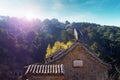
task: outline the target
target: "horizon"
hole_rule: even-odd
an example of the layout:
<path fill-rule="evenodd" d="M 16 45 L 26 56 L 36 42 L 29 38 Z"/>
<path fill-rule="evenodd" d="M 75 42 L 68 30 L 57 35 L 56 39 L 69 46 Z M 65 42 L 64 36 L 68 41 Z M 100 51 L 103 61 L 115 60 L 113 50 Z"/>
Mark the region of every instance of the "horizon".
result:
<path fill-rule="evenodd" d="M 77 22 L 73 21 L 73 22 L 67 20 L 65 21 L 60 21 L 59 19 L 55 18 L 50 18 L 52 19 L 46 18 L 42 20 L 38 18 L 27 19 L 26 17 L 20 17 L 8 16 L 4 16 L 0 15 L 0 17 L 5 17 L 14 18 L 26 21 L 31 22 L 33 22 L 35 20 L 40 20 L 42 23 L 43 21 L 48 19 L 49 20 L 56 19 L 60 22 L 65 24 L 66 21 L 70 22 L 70 24 L 75 23 L 85 23 L 94 24 L 102 26 L 109 26 L 120 27 L 120 26 L 112 25 L 101 24 L 93 22 L 86 22 L 78 21 L 80 22 L 75 21 Z M 2 20 L 2 19 L 1 18 L 1 20 Z"/>
<path fill-rule="evenodd" d="M 21 18 L 25 17 L 26 19 L 30 20 L 36 18 L 41 19 L 39 20 L 51 19 L 55 18 L 59 20 L 60 22 L 64 22 L 68 20 L 70 22 L 83 22 L 94 23 L 102 25 L 119 26 L 120 26 L 119 20 L 120 22 L 120 15 L 119 17 L 120 11 L 119 12 L 120 6 L 120 2 L 119 0 L 113 1 L 115 0 L 100 0 L 102 1 L 94 0 L 50 0 L 20 0 L 22 1 L 16 0 L 11 0 L 13 1 L 5 0 L 0 0 L 0 15 L 3 16 L 7 16 Z"/>

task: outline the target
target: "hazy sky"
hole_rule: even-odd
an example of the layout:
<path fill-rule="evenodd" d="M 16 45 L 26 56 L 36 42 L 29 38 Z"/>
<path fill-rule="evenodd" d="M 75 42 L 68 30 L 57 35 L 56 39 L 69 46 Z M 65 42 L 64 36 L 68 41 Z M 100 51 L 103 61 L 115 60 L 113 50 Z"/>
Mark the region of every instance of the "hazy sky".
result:
<path fill-rule="evenodd" d="M 52 19 L 50 18 L 55 18 L 59 19 L 59 20 L 64 22 L 65 20 L 69 20 L 71 22 L 87 22 L 96 23 L 104 25 L 113 25 L 120 26 L 120 0 L 0 0 L 0 15 L 10 16 L 25 17 L 36 17 L 42 20 L 46 18 Z"/>

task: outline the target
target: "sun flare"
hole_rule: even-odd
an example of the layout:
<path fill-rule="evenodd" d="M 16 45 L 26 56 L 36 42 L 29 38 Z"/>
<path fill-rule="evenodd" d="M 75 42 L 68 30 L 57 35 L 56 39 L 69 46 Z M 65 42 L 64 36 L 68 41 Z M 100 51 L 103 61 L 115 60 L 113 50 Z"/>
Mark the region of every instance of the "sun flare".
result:
<path fill-rule="evenodd" d="M 31 20 L 35 18 L 35 15 L 31 13 L 28 13 L 25 15 L 26 19 Z"/>

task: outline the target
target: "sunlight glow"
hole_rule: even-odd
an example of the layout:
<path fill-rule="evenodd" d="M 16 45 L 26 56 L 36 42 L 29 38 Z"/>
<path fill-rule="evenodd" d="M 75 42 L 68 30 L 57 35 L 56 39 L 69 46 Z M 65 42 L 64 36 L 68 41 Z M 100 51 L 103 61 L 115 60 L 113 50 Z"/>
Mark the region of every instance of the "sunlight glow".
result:
<path fill-rule="evenodd" d="M 25 18 L 29 20 L 34 20 L 32 19 L 36 18 L 34 14 L 32 13 L 26 13 L 25 16 Z"/>

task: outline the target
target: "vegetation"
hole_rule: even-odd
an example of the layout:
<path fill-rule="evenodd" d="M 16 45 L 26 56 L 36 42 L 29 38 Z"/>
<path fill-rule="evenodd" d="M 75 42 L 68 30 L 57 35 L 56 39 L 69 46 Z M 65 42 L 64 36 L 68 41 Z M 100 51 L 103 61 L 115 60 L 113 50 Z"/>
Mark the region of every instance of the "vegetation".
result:
<path fill-rule="evenodd" d="M 52 20 L 47 19 L 43 21 L 41 21 L 38 19 L 36 19 L 32 21 L 28 21 L 24 19 L 19 19 L 14 17 L 12 18 L 10 17 L 0 16 L 0 80 L 16 80 L 15 75 L 15 71 L 17 71 L 18 72 L 23 70 L 23 67 L 29 64 L 37 63 L 41 63 L 44 62 L 44 58 L 47 57 L 52 54 L 58 49 L 62 48 L 63 49 L 67 49 L 68 45 L 66 48 L 67 43 L 61 43 L 64 42 L 70 41 L 74 39 L 74 35 L 73 32 L 74 28 L 76 28 L 78 33 L 78 37 L 79 39 L 82 43 L 87 45 L 89 49 L 93 50 L 98 56 L 106 62 L 110 63 L 112 65 L 112 69 L 110 71 L 110 75 L 112 79 L 118 80 L 118 79 L 120 72 L 120 53 L 119 55 L 120 49 L 120 28 L 115 26 L 108 26 L 104 25 L 104 26 L 98 24 L 90 23 L 82 23 L 84 22 L 76 23 L 71 23 L 67 21 L 64 23 L 60 22 L 56 19 L 52 19 Z M 55 48 L 54 46 L 55 44 Z M 47 52 L 46 50 L 47 48 Z"/>
<path fill-rule="evenodd" d="M 53 44 L 55 45 L 51 48 L 50 44 L 48 44 L 48 46 L 46 50 L 46 58 L 47 58 L 51 55 L 55 53 L 57 50 L 61 49 L 65 50 L 69 48 L 70 46 L 71 48 L 72 43 L 73 42 L 69 41 L 65 44 L 64 42 L 57 41 Z"/>

